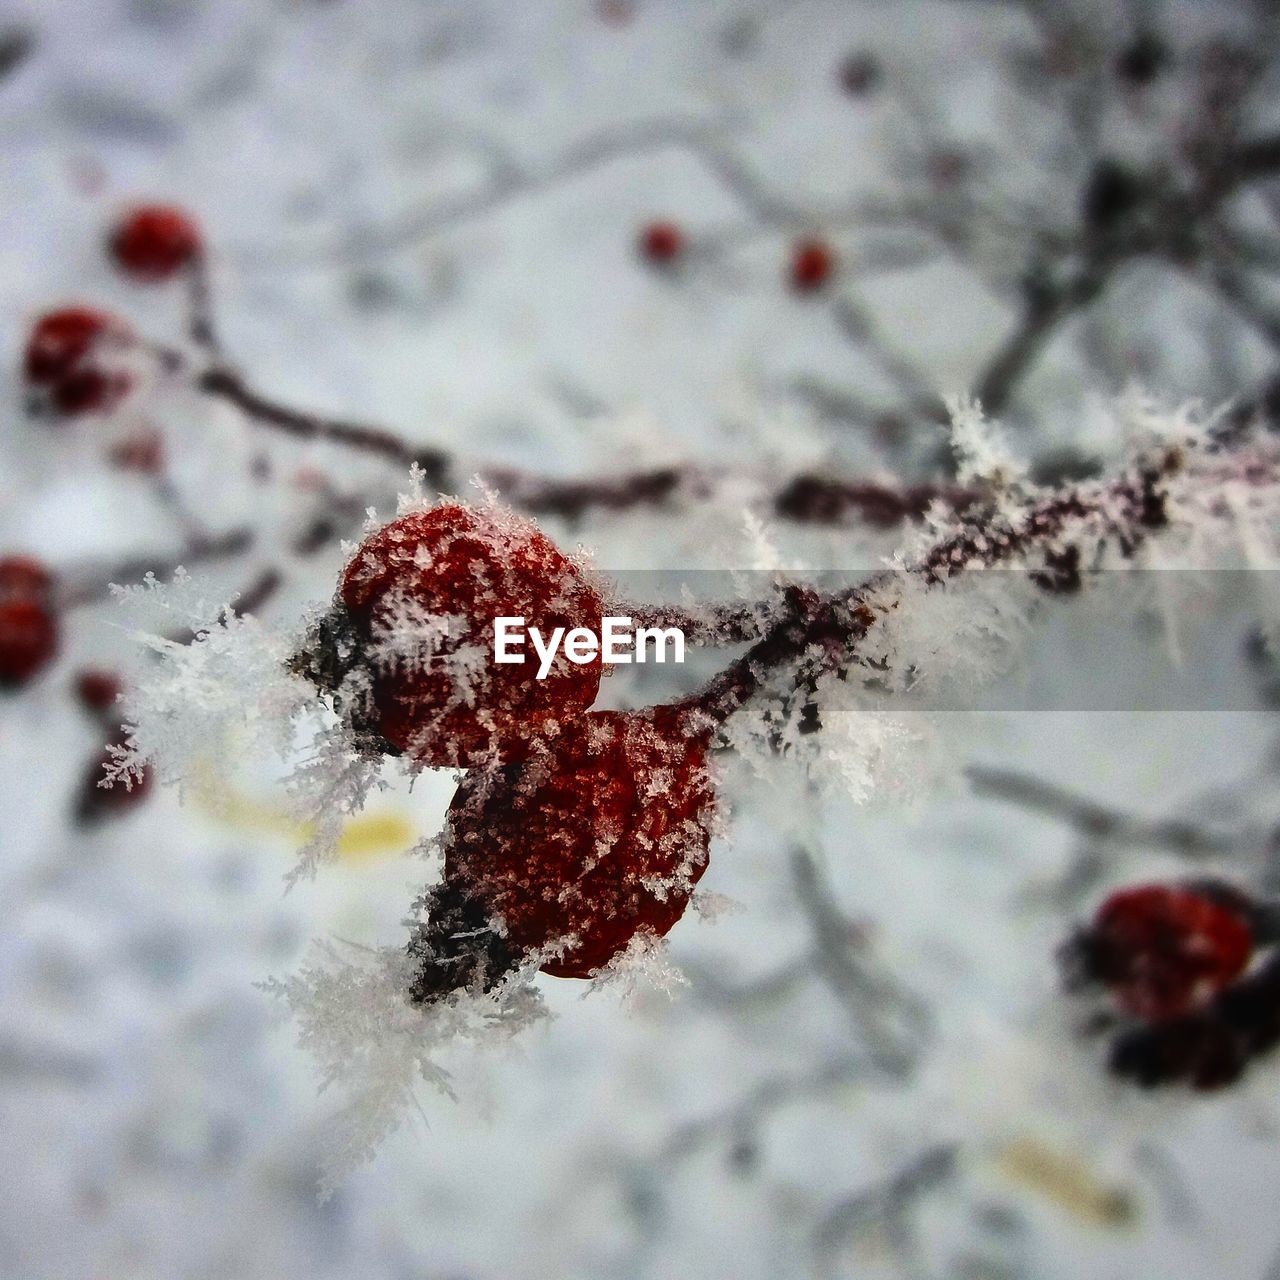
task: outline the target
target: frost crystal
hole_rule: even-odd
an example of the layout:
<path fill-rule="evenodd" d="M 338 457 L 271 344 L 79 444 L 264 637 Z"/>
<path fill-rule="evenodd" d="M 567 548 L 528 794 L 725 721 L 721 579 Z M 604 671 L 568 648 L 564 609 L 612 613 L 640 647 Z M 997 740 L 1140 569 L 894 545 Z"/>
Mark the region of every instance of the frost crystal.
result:
<path fill-rule="evenodd" d="M 545 1016 L 544 1004 L 523 970 L 487 994 L 464 991 L 428 1006 L 413 1005 L 408 998 L 416 961 L 402 948 L 350 949 L 355 958 L 349 960 L 332 943 L 316 943 L 309 962 L 286 980 L 269 979 L 261 987 L 281 1000 L 299 1025 L 299 1044 L 313 1056 L 320 1072 L 322 1092 L 336 1085 L 347 1099 L 332 1121 L 332 1140 L 322 1168 L 321 1196 L 327 1199 L 346 1175 L 370 1158 L 382 1141 L 398 1128 L 410 1106 L 416 1106 L 415 1090 L 420 1081 L 451 1098 L 450 1074 L 435 1059 L 445 1047 L 467 1042 L 484 1047 L 503 1042 Z"/>
<path fill-rule="evenodd" d="M 1026 464 L 1014 456 L 1000 427 L 985 418 L 980 404 L 966 396 L 947 397 L 946 406 L 951 418 L 951 442 L 957 458 L 957 479 L 962 486 L 983 480 L 1002 488 L 1023 482 L 1027 474 Z"/>
<path fill-rule="evenodd" d="M 253 617 L 237 617 L 229 605 L 211 605 L 196 593 L 187 574 L 179 569 L 170 588 L 149 575 L 140 587 L 115 588 L 116 595 L 133 614 L 136 640 L 162 659 L 157 669 L 148 673 L 131 697 L 131 716 L 126 725 L 128 746 L 118 751 L 111 779 L 139 776 L 144 765 L 152 764 L 162 779 L 181 784 L 192 779 L 219 754 L 255 749 L 280 757 L 289 753 L 298 718 L 316 706 L 311 686 L 289 674 L 286 664 L 294 646 L 291 637 L 270 632 Z M 141 629 L 149 621 L 157 630 Z"/>
<path fill-rule="evenodd" d="M 671 961 L 667 941 L 648 930 L 640 930 L 631 939 L 625 948 L 592 975 L 592 983 L 583 994 L 583 998 L 605 988 L 616 990 L 625 1004 L 631 1007 L 651 992 L 659 992 L 672 999 L 677 988 L 689 985 L 684 973 Z"/>

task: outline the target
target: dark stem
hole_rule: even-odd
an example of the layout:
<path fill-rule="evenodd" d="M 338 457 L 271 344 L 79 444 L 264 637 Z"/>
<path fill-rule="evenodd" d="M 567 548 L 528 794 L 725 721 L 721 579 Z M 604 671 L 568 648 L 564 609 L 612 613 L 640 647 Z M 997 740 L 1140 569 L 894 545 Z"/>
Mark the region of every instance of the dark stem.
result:
<path fill-rule="evenodd" d="M 418 466 L 423 472 L 427 483 L 436 488 L 446 488 L 449 477 L 449 459 L 442 451 L 431 448 L 413 448 L 391 433 L 382 429 L 298 411 L 271 400 L 248 387 L 240 375 L 226 366 L 215 365 L 197 376 L 196 385 L 202 392 L 229 402 L 259 424 L 305 440 L 318 440 L 343 445 L 378 456 L 403 467 Z"/>
<path fill-rule="evenodd" d="M 216 329 L 209 276 L 208 260 L 203 252 L 198 252 L 188 265 L 186 273 L 186 283 L 188 294 L 188 332 L 192 343 L 213 358 L 221 357 L 221 346 Z"/>
<path fill-rule="evenodd" d="M 894 608 L 892 593 L 879 599 L 901 573 L 918 575 L 931 586 L 975 568 L 988 568 L 1041 554 L 1051 566 L 1062 561 L 1064 550 L 1059 544 L 1072 525 L 1096 520 L 1100 538 L 1114 537 L 1122 554 L 1130 557 L 1152 531 L 1166 525 L 1163 482 L 1181 467 L 1181 455 L 1173 449 L 1159 463 L 1142 466 L 1112 482 L 1089 489 L 1071 488 L 1031 506 L 1017 523 L 973 518 L 954 534 L 940 541 L 908 568 L 880 573 L 853 590 L 826 597 L 806 588 L 792 587 L 784 594 L 781 612 L 753 647 L 710 680 L 700 692 L 674 705 L 694 716 L 703 715 L 719 726 L 758 693 L 772 674 L 814 655 L 815 663 L 805 665 L 796 685 L 811 681 L 824 669 L 846 670 L 854 650 L 882 613 Z M 1073 589 L 1076 581 L 1052 572 L 1033 575 L 1033 581 L 1048 593 Z"/>
<path fill-rule="evenodd" d="M 591 510 L 617 512 L 643 507 L 662 507 L 678 497 L 706 498 L 723 476 L 691 467 L 664 467 L 612 476 L 562 480 L 513 469 L 482 470 L 480 476 L 516 508 L 538 515 L 556 515 L 572 522 Z M 196 385 L 203 392 L 230 402 L 255 423 L 306 440 L 323 440 L 378 456 L 400 466 L 420 466 L 430 487 L 445 491 L 458 468 L 455 459 L 441 449 L 413 447 L 388 430 L 301 412 L 269 399 L 249 387 L 237 371 L 217 364 L 197 376 Z M 813 473 L 803 473 L 785 482 L 770 499 L 775 515 L 800 522 L 839 525 L 854 517 L 876 528 L 890 528 L 906 520 L 921 518 L 935 501 L 961 511 L 978 499 L 977 490 L 931 484 L 898 486 L 864 481 L 849 481 Z"/>

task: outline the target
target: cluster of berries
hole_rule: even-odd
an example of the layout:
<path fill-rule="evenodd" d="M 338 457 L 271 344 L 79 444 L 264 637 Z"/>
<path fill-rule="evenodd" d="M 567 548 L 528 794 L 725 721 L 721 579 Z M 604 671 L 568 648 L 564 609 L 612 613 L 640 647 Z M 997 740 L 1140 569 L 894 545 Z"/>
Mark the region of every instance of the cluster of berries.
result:
<path fill-rule="evenodd" d="M 833 279 L 838 263 L 837 254 L 827 241 L 814 237 L 804 237 L 792 245 L 786 269 L 787 280 L 793 291 L 803 294 L 819 291 Z M 676 222 L 664 219 L 652 221 L 640 229 L 637 239 L 637 250 L 642 259 L 657 268 L 671 270 L 687 259 L 692 247 L 686 231 Z M 881 84 L 883 72 L 880 62 L 869 50 L 856 50 L 845 57 L 836 69 L 837 81 L 842 91 L 851 98 L 865 98 Z"/>
<path fill-rule="evenodd" d="M 604 605 L 584 571 L 523 517 L 448 503 L 402 516 L 369 536 L 346 566 L 334 604 L 293 665 L 333 698 L 362 744 L 430 765 L 467 769 L 448 811 L 443 882 L 426 897 L 428 917 L 409 945 L 421 968 L 411 994 L 422 1003 L 464 987 L 493 988 L 512 967 L 536 958 L 544 973 L 585 978 L 625 950 L 639 932 L 664 936 L 680 917 L 707 862 L 714 798 L 707 766 L 712 731 L 690 712 L 666 707 L 631 713 L 588 711 L 599 690 L 600 662 L 572 663 L 562 652 L 545 680 L 529 665 L 492 663 L 493 619 L 518 616 L 546 633 L 557 627 L 600 629 Z"/>
<path fill-rule="evenodd" d="M 44 313 L 34 324 L 25 349 L 23 368 L 31 410 L 65 418 L 112 412 L 130 391 L 134 379 L 124 358 L 137 344 L 129 325 L 114 315 L 87 306 L 72 305 Z M 144 205 L 129 211 L 107 236 L 107 249 L 115 265 L 125 276 L 139 283 L 165 282 L 200 264 L 204 252 L 198 225 L 184 211 L 165 205 Z"/>
<path fill-rule="evenodd" d="M 1109 1064 L 1113 1073 L 1147 1088 L 1181 1081 L 1200 1091 L 1220 1088 L 1236 1081 L 1254 1059 L 1280 1045 L 1280 947 L 1280 910 L 1222 881 L 1206 880 L 1172 885 L 1154 884 L 1126 888 L 1105 899 L 1089 925 L 1077 931 L 1063 949 L 1062 959 L 1070 988 L 1103 987 L 1126 1020 L 1112 1041 Z"/>
<path fill-rule="evenodd" d="M 787 269 L 788 284 L 796 293 L 811 293 L 821 289 L 830 282 L 836 270 L 837 258 L 834 250 L 825 241 L 815 238 L 802 238 L 793 245 Z M 637 245 L 640 256 L 655 267 L 671 270 L 687 259 L 691 249 L 689 237 L 681 226 L 669 220 L 658 220 L 645 225 L 639 233 Z"/>

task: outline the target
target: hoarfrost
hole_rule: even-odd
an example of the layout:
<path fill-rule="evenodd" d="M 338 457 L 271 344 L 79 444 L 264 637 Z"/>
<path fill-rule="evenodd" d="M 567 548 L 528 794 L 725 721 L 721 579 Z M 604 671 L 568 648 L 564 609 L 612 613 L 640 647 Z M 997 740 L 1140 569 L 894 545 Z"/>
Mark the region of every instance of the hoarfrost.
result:
<path fill-rule="evenodd" d="M 618 992 L 624 1004 L 631 1006 L 653 992 L 658 992 L 672 999 L 677 988 L 688 985 L 688 980 L 680 969 L 672 962 L 666 940 L 645 929 L 634 934 L 626 947 L 612 958 L 609 963 L 593 973 L 591 984 L 583 994 L 584 998 L 607 988 Z"/>
<path fill-rule="evenodd" d="M 180 785 L 193 778 L 213 753 L 249 748 L 284 757 L 292 746 L 297 720 L 317 705 L 310 685 L 287 672 L 287 661 L 294 647 L 293 637 L 266 629 L 252 616 L 238 617 L 228 604 L 212 605 L 198 594 L 188 574 L 179 569 L 170 587 L 161 584 L 150 574 L 140 586 L 112 589 L 133 616 L 132 634 L 143 647 L 160 657 L 160 664 L 140 680 L 130 699 L 131 713 L 126 723 L 127 745 L 119 749 L 108 775 L 112 781 L 138 777 L 145 766 L 152 765 L 163 780 Z"/>
<path fill-rule="evenodd" d="M 292 977 L 264 981 L 261 988 L 282 1001 L 299 1026 L 298 1044 L 312 1055 L 319 1070 L 321 1092 L 336 1086 L 346 1099 L 331 1123 L 331 1138 L 322 1169 L 321 1198 L 328 1198 L 347 1174 L 367 1161 L 416 1104 L 415 1090 L 421 1081 L 453 1098 L 449 1072 L 436 1060 L 445 1047 L 468 1043 L 484 1048 L 499 1044 L 546 1016 L 542 1000 L 524 969 L 487 994 L 465 990 L 428 1006 L 414 1006 L 407 997 L 416 963 L 405 949 L 392 947 L 373 950 L 348 946 L 349 956 L 331 942 L 315 943 L 310 958 Z"/>

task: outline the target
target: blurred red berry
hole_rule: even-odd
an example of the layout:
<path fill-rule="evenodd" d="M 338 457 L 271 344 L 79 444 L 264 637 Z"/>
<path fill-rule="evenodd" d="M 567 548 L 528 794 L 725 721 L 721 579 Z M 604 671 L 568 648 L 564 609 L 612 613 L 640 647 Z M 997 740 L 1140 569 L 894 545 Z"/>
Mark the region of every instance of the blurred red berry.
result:
<path fill-rule="evenodd" d="M 677 712 L 661 706 L 648 712 L 593 712 L 568 723 L 524 762 L 466 775 L 450 807 L 446 835 L 444 881 L 474 895 L 503 925 L 505 942 L 526 953 L 550 950 L 541 971 L 556 977 L 587 977 L 625 949 L 639 932 L 663 937 L 683 915 L 694 886 L 706 868 L 715 795 L 707 766 L 710 731 L 689 729 Z"/>
<path fill-rule="evenodd" d="M 361 665 L 370 677 L 372 719 L 365 725 L 394 747 L 436 767 L 465 767 L 526 754 L 530 743 L 561 719 L 585 710 L 598 694 L 600 659 L 576 665 L 562 651 L 545 679 L 536 678 L 539 667 L 531 648 L 523 665 L 494 663 L 494 619 L 515 616 L 548 637 L 556 627 L 599 630 L 603 611 L 599 595 L 583 575 L 529 520 L 509 513 L 479 511 L 450 503 L 400 517 L 369 537 L 347 565 L 339 589 L 340 609 L 318 647 L 350 645 L 354 651 L 346 666 Z M 320 652 L 298 668 L 332 687 L 322 672 L 331 655 Z M 348 640 L 341 635 L 345 625 L 354 633 Z"/>
<path fill-rule="evenodd" d="M 15 689 L 26 684 L 54 659 L 58 647 L 58 628 L 53 614 L 43 602 L 29 598 L 11 598 L 0 603 L 0 688 Z"/>
<path fill-rule="evenodd" d="M 7 602 L 15 599 L 41 601 L 46 600 L 53 586 L 53 577 L 42 563 L 32 557 L 16 556 L 0 557 L 0 602 Z"/>
<path fill-rule="evenodd" d="M 85 307 L 68 307 L 41 315 L 32 329 L 25 352 L 24 370 L 27 381 L 38 386 L 51 385 L 64 377 L 82 361 L 93 345 L 115 325 L 115 319 L 106 313 Z"/>
<path fill-rule="evenodd" d="M 108 240 L 109 250 L 118 267 L 131 278 L 147 283 L 164 281 L 196 259 L 202 251 L 202 237 L 197 224 L 189 214 L 174 206 L 157 204 L 139 206 L 128 212 L 110 233 Z"/>
<path fill-rule="evenodd" d="M 595 7 L 597 13 L 601 20 L 609 25 L 620 26 L 628 24 L 635 18 L 636 12 L 635 0 L 597 0 Z"/>
<path fill-rule="evenodd" d="M 121 348 L 133 339 L 126 324 L 113 315 L 78 305 L 46 313 L 37 320 L 29 337 L 24 356 L 24 375 L 29 386 L 43 394 L 56 412 L 66 417 L 91 412 L 109 412 L 126 394 L 132 381 L 125 370 L 106 367 L 100 357 L 112 348 Z"/>
<path fill-rule="evenodd" d="M 639 238 L 639 246 L 642 257 L 655 264 L 670 264 L 683 254 L 685 247 L 685 237 L 680 227 L 670 221 L 656 221 L 643 228 Z"/>
<path fill-rule="evenodd" d="M 1106 985 L 1122 1008 L 1144 1020 L 1161 1020 L 1178 1017 L 1199 1007 L 1242 973 L 1251 957 L 1255 943 L 1243 900 L 1193 887 L 1152 884 L 1117 891 L 1101 905 L 1091 927 L 1076 940 L 1079 964 L 1085 976 Z"/>
<path fill-rule="evenodd" d="M 828 245 L 818 240 L 803 240 L 794 247 L 790 267 L 791 286 L 797 291 L 808 292 L 818 290 L 829 281 L 835 266 L 835 255 Z"/>
<path fill-rule="evenodd" d="M 164 461 L 163 438 L 158 431 L 151 430 L 137 433 L 117 442 L 110 450 L 108 456 L 112 465 L 121 470 L 137 472 L 148 475 L 158 474 L 162 470 Z"/>
<path fill-rule="evenodd" d="M 113 672 L 95 669 L 84 669 L 77 674 L 75 687 L 78 699 L 87 710 L 98 713 L 110 710 L 118 701 L 121 690 L 120 678 Z"/>

